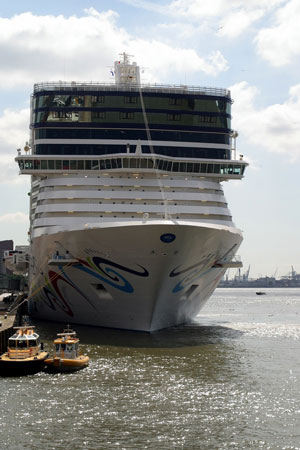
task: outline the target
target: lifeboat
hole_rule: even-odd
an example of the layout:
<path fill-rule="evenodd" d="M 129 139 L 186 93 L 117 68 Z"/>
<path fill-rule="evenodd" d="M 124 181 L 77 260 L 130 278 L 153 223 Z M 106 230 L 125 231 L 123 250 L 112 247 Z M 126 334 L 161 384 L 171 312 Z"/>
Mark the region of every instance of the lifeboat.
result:
<path fill-rule="evenodd" d="M 34 329 L 34 326 L 25 325 L 20 327 L 14 327 L 15 333 L 9 338 L 7 352 L 2 354 L 0 357 L 0 376 L 17 376 L 34 374 L 44 369 L 45 361 L 49 354 L 43 350 L 43 344 L 41 344 L 39 336 Z"/>
<path fill-rule="evenodd" d="M 89 362 L 89 356 L 80 354 L 79 349 L 79 339 L 76 334 L 76 332 L 68 327 L 68 328 L 63 331 L 63 333 L 58 333 L 57 337 L 54 341 L 54 356 L 46 359 L 45 362 L 45 370 L 52 372 L 66 372 L 77 371 L 84 368 L 88 366 Z"/>

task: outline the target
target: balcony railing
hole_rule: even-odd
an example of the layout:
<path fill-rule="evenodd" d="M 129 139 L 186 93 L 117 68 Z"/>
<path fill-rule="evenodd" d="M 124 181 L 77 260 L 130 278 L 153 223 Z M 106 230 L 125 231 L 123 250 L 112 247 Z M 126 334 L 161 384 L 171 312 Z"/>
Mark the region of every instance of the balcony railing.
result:
<path fill-rule="evenodd" d="M 153 170 L 164 173 L 177 173 L 199 175 L 209 177 L 215 177 L 221 179 L 239 179 L 243 177 L 245 168 L 248 164 L 244 161 L 203 159 L 191 160 L 175 160 L 160 155 L 150 156 L 145 155 L 141 156 L 134 156 L 130 154 L 121 154 L 117 155 L 104 155 L 100 157 L 95 155 L 90 156 L 66 155 L 30 155 L 18 156 L 15 160 L 19 163 L 20 172 L 24 174 L 59 173 L 66 173 L 85 172 L 89 173 L 113 171 L 129 171 L 151 173 Z"/>
<path fill-rule="evenodd" d="M 91 82 L 80 81 L 76 82 L 59 81 L 55 82 L 43 82 L 34 84 L 34 93 L 46 91 L 92 91 L 124 91 L 139 92 L 140 90 L 143 92 L 164 93 L 171 94 L 187 94 L 206 95 L 226 97 L 231 100 L 230 92 L 228 89 L 213 87 L 201 87 L 197 86 L 175 85 L 151 84 L 132 85 L 122 84 L 103 83 L 90 81 Z"/>

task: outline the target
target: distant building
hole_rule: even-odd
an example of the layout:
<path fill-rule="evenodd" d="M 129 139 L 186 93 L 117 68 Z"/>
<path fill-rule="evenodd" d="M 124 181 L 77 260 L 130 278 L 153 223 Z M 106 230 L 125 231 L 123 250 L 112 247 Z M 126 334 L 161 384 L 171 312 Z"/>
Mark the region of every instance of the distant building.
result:
<path fill-rule="evenodd" d="M 13 240 L 3 240 L 5 241 L 0 241 L 0 274 L 9 274 L 12 272 L 7 269 L 6 269 L 3 258 L 4 254 L 4 251 L 9 250 L 13 250 L 14 247 Z"/>

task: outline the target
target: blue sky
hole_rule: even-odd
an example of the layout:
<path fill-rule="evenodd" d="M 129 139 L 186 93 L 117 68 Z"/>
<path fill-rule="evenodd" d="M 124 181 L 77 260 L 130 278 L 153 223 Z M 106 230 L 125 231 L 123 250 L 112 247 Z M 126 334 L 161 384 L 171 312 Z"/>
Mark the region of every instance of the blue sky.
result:
<path fill-rule="evenodd" d="M 0 150 L 1 170 L 0 239 L 13 239 L 16 245 L 27 243 L 29 177 L 19 175 L 14 159 L 17 148 L 23 147 L 29 136 L 29 100 L 33 84 L 40 81 L 63 80 L 110 81 L 109 69 L 120 52 L 128 51 L 144 69 L 143 82 L 193 85 L 231 88 L 233 100 L 233 128 L 239 132 L 237 143 L 238 150 L 250 164 L 244 179 L 240 182 L 224 183 L 224 189 L 235 223 L 244 233 L 244 241 L 239 252 L 246 271 L 250 264 L 250 276 L 271 275 L 277 270 L 277 276 L 287 274 L 293 265 L 296 271 L 300 272 L 299 242 L 298 231 L 300 223 L 299 193 L 300 145 L 300 0 L 179 0 L 112 0 L 92 1 L 70 0 L 46 2 L 14 0 L 0 4 Z"/>

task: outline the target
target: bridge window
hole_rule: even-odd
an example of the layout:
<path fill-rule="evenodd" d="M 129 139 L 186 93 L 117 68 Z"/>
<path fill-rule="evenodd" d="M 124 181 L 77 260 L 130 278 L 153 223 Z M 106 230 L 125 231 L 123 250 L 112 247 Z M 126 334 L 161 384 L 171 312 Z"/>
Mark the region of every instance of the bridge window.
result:
<path fill-rule="evenodd" d="M 33 162 L 30 160 L 25 160 L 25 169 L 33 169 Z"/>
<path fill-rule="evenodd" d="M 179 171 L 182 172 L 186 172 L 186 170 L 187 164 L 185 163 L 180 163 L 179 166 Z"/>
<path fill-rule="evenodd" d="M 169 104 L 172 105 L 181 105 L 182 103 L 182 98 L 169 98 Z"/>
<path fill-rule="evenodd" d="M 105 111 L 93 111 L 92 114 L 92 118 L 100 119 L 104 119 L 106 116 Z"/>
<path fill-rule="evenodd" d="M 52 111 L 52 117 L 55 118 L 65 118 L 72 119 L 72 112 L 62 111 Z"/>
<path fill-rule="evenodd" d="M 124 96 L 124 103 L 131 104 L 129 103 L 133 104 L 131 103 L 137 103 L 137 97 L 135 96 Z"/>
<path fill-rule="evenodd" d="M 130 112 L 120 112 L 120 119 L 134 119 L 134 113 Z"/>
<path fill-rule="evenodd" d="M 92 103 L 104 103 L 105 99 L 105 97 L 103 96 L 92 96 Z"/>
<path fill-rule="evenodd" d="M 77 170 L 77 161 L 75 160 L 70 160 L 70 170 Z"/>
<path fill-rule="evenodd" d="M 40 168 L 40 160 L 34 160 L 34 168 L 35 170 L 39 170 Z"/>
<path fill-rule="evenodd" d="M 181 119 L 181 115 L 179 114 L 167 114 L 167 120 L 172 121 L 180 121 Z"/>
<path fill-rule="evenodd" d="M 102 171 L 114 169 L 140 169 L 151 169 L 155 168 L 162 171 L 176 172 L 201 173 L 206 174 L 242 176 L 246 166 L 239 164 L 235 165 L 233 164 L 205 163 L 183 162 L 170 161 L 163 159 L 144 158 L 115 158 L 95 160 L 76 160 L 72 159 L 68 160 L 40 160 L 36 159 L 32 160 L 24 160 L 20 159 L 18 162 L 20 170 L 52 170 L 67 171 L 72 170 L 88 171 L 93 170 L 97 171 L 102 170 Z"/>
<path fill-rule="evenodd" d="M 199 122 L 204 123 L 215 123 L 217 122 L 217 118 L 216 116 L 200 115 L 197 117 L 199 118 Z"/>
<path fill-rule="evenodd" d="M 97 160 L 92 160 L 92 170 L 99 170 L 99 161 Z"/>

